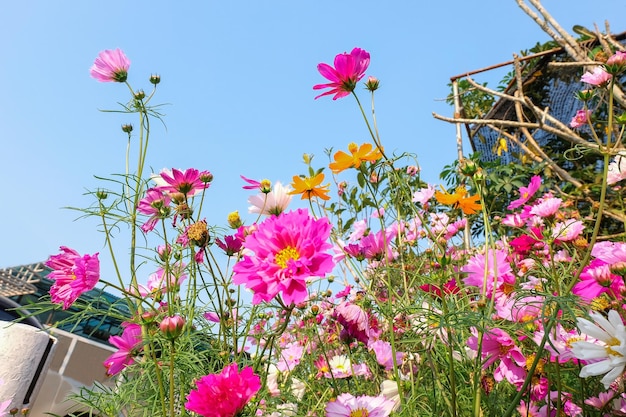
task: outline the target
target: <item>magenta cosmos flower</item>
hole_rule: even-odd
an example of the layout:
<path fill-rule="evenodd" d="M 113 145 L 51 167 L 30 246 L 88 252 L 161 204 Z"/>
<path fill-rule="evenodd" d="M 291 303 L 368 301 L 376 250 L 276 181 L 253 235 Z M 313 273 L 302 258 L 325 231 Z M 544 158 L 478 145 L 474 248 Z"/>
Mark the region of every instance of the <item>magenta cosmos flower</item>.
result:
<path fill-rule="evenodd" d="M 188 394 L 185 408 L 204 417 L 233 417 L 242 411 L 251 398 L 258 392 L 261 386 L 260 379 L 253 371 L 252 367 L 245 367 L 239 373 L 237 364 L 233 363 L 225 367 L 220 374 L 211 374 L 203 377 L 195 383 L 197 387 Z"/>
<path fill-rule="evenodd" d="M 92 77 L 101 82 L 125 82 L 127 78 L 128 70 L 130 66 L 130 61 L 126 56 L 123 51 L 119 49 L 113 50 L 105 50 L 99 53 L 90 71 Z"/>
<path fill-rule="evenodd" d="M 164 194 L 159 190 L 155 188 L 151 188 L 146 191 L 146 195 L 138 204 L 137 210 L 141 213 L 150 216 L 152 216 L 140 227 L 146 234 L 154 229 L 159 219 L 164 219 L 168 217 L 170 213 L 171 196 Z"/>
<path fill-rule="evenodd" d="M 486 288 L 487 292 L 486 295 L 491 296 L 493 290 L 498 288 L 504 283 L 514 283 L 515 279 L 510 264 L 507 259 L 508 254 L 507 250 L 501 249 L 488 249 L 486 254 L 481 253 L 473 256 L 469 259 L 466 265 L 462 267 L 461 271 L 468 274 L 463 280 L 466 285 L 476 287 L 480 289 Z"/>
<path fill-rule="evenodd" d="M 233 283 L 238 284 L 245 284 L 247 288 L 254 292 L 253 304 L 258 304 L 262 301 L 269 301 L 281 292 L 283 300 L 287 304 L 303 302 L 307 297 L 307 281 L 315 277 L 322 277 L 334 267 L 332 255 L 325 252 L 333 246 L 328 242 L 331 228 L 328 218 L 316 219 L 310 217 L 306 209 L 299 209 L 268 218 L 258 226 L 257 230 L 246 238 L 243 246 L 247 253 L 234 267 Z"/>
<path fill-rule="evenodd" d="M 196 193 L 209 187 L 213 177 L 209 171 L 200 171 L 194 168 L 190 168 L 184 171 L 176 169 L 169 170 L 164 168 L 159 174 L 151 178 L 157 184 L 156 188 L 162 191 L 170 193 L 181 193 L 188 197 L 195 195 Z"/>
<path fill-rule="evenodd" d="M 319 95 L 314 99 L 324 96 L 334 94 L 333 100 L 344 97 L 353 91 L 358 83 L 363 77 L 369 65 L 370 59 L 370 54 L 364 50 L 359 48 L 355 48 L 349 53 L 343 53 L 336 56 L 334 62 L 334 67 L 324 63 L 318 64 L 318 70 L 322 76 L 331 81 L 330 83 L 314 85 L 313 89 L 317 90 L 329 88 L 331 89 Z"/>
<path fill-rule="evenodd" d="M 111 336 L 109 339 L 109 343 L 118 348 L 118 351 L 109 356 L 102 364 L 107 368 L 107 375 L 112 376 L 117 374 L 120 372 L 127 366 L 134 363 L 134 358 L 141 349 L 142 335 L 141 326 L 133 323 L 124 323 L 125 327 L 121 336 Z"/>
<path fill-rule="evenodd" d="M 532 177 L 528 186 L 519 188 L 520 197 L 509 204 L 507 208 L 509 210 L 513 210 L 520 207 L 530 200 L 530 199 L 539 189 L 541 185 L 541 177 L 536 175 Z"/>
<path fill-rule="evenodd" d="M 395 406 L 395 402 L 382 396 L 372 397 L 374 396 L 362 396 L 356 397 L 349 393 L 345 393 L 338 396 L 335 401 L 331 401 L 326 405 L 325 414 L 326 417 L 352 417 L 356 416 L 379 417 L 384 417 L 389 416 Z"/>
<path fill-rule="evenodd" d="M 55 281 L 50 290 L 51 300 L 55 303 L 63 303 L 63 309 L 69 308 L 81 294 L 94 288 L 99 280 L 100 274 L 100 266 L 98 257 L 98 253 L 91 255 L 80 255 L 74 250 L 63 246 L 60 247 L 61 253 L 57 255 L 50 256 L 45 265 L 53 270 L 47 277 Z"/>

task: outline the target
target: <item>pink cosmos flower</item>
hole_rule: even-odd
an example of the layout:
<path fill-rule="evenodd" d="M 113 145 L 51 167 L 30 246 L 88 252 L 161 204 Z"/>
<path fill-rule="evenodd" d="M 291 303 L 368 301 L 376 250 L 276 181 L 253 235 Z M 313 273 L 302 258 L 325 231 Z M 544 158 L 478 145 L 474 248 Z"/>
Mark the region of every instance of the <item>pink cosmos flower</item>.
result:
<path fill-rule="evenodd" d="M 109 356 L 102 364 L 107 368 L 107 375 L 112 376 L 117 374 L 122 371 L 125 367 L 134 363 L 134 359 L 135 357 L 141 349 L 142 337 L 140 325 L 132 323 L 124 323 L 125 327 L 121 336 L 111 336 L 109 339 L 109 343 L 118 348 L 118 351 Z"/>
<path fill-rule="evenodd" d="M 269 301 L 281 292 L 283 300 L 287 304 L 303 302 L 308 296 L 307 282 L 314 277 L 322 277 L 334 268 L 333 256 L 325 251 L 333 247 L 328 241 L 331 229 L 330 223 L 327 218 L 315 219 L 310 217 L 306 208 L 270 217 L 260 224 L 254 233 L 246 237 L 243 247 L 248 252 L 233 268 L 233 283 L 238 284 L 245 284 L 247 288 L 254 292 L 253 304 L 258 304 L 262 301 Z"/>
<path fill-rule="evenodd" d="M 98 253 L 91 255 L 80 255 L 74 250 L 62 245 L 60 254 L 50 256 L 45 265 L 52 270 L 47 277 L 55 281 L 50 290 L 51 300 L 55 303 L 63 303 L 63 309 L 68 309 L 76 300 L 82 294 L 94 288 L 100 277 L 100 266 L 98 257 Z"/>
<path fill-rule="evenodd" d="M 475 255 L 469 259 L 466 265 L 462 267 L 461 271 L 469 275 L 462 281 L 467 285 L 478 287 L 479 289 L 486 288 L 487 292 L 486 295 L 490 296 L 494 290 L 504 283 L 513 283 L 515 280 L 510 264 L 507 259 L 508 253 L 505 249 L 493 250 L 495 249 L 489 249 L 486 254 L 479 254 Z"/>
<path fill-rule="evenodd" d="M 349 53 L 338 54 L 335 58 L 334 63 L 334 68 L 327 64 L 321 62 L 318 66 L 318 70 L 323 77 L 327 78 L 331 82 L 326 84 L 318 84 L 313 87 L 314 90 L 318 90 L 328 88 L 332 89 L 315 97 L 315 99 L 323 96 L 335 94 L 333 100 L 347 96 L 354 90 L 357 84 L 363 77 L 369 65 L 370 59 L 370 54 L 366 51 L 359 48 L 355 48 Z"/>
<path fill-rule="evenodd" d="M 137 209 L 140 213 L 151 216 L 140 228 L 146 233 L 147 233 L 153 230 L 158 222 L 159 219 L 163 219 L 168 217 L 170 213 L 170 207 L 171 197 L 168 195 L 163 193 L 156 188 L 151 188 L 146 191 L 146 195 L 138 204 Z"/>
<path fill-rule="evenodd" d="M 92 77 L 101 82 L 125 82 L 127 78 L 128 70 L 130 66 L 130 62 L 122 50 L 118 49 L 113 50 L 105 50 L 99 53 L 90 71 Z"/>
<path fill-rule="evenodd" d="M 528 186 L 519 188 L 520 196 L 517 200 L 511 202 L 507 208 L 509 210 L 513 210 L 520 207 L 530 200 L 530 199 L 539 189 L 541 185 L 541 177 L 536 175 L 532 177 Z"/>
<path fill-rule="evenodd" d="M 587 125 L 588 121 L 590 120 L 591 112 L 592 111 L 586 110 L 578 110 L 570 122 L 570 127 L 574 128 L 578 128 Z"/>
<path fill-rule="evenodd" d="M 395 401 L 387 399 L 383 396 L 364 396 L 355 397 L 351 394 L 345 393 L 338 396 L 335 401 L 331 401 L 326 405 L 325 412 L 325 417 L 353 417 L 357 416 L 378 417 L 386 417 L 390 415 L 395 405 Z"/>
<path fill-rule="evenodd" d="M 596 86 L 600 86 L 606 83 L 611 80 L 612 76 L 608 73 L 601 67 L 595 67 L 592 72 L 587 72 L 581 77 L 581 81 L 588 84 Z"/>
<path fill-rule="evenodd" d="M 211 374 L 203 377 L 196 382 L 196 389 L 191 390 L 187 397 L 185 408 L 204 417 L 233 417 L 239 414 L 250 400 L 261 388 L 260 379 L 249 366 L 245 367 L 239 372 L 237 364 L 233 363 L 227 366 L 218 374 Z"/>
<path fill-rule="evenodd" d="M 620 181 L 626 179 L 626 153 L 622 152 L 614 157 L 613 161 L 608 165 L 607 184 L 610 185 L 614 185 Z"/>
<path fill-rule="evenodd" d="M 555 224 L 552 230 L 552 237 L 561 242 L 566 242 L 574 240 L 581 234 L 584 228 L 582 221 L 578 220 L 571 219 L 564 221 L 555 223 Z"/>
<path fill-rule="evenodd" d="M 200 171 L 194 168 L 190 168 L 184 171 L 176 169 L 169 170 L 164 168 L 158 176 L 153 176 L 152 179 L 157 185 L 158 190 L 168 193 L 181 193 L 188 197 L 195 195 L 199 191 L 203 190 L 209 187 L 213 177 L 211 173 L 207 171 Z"/>
<path fill-rule="evenodd" d="M 137 289 L 131 288 L 128 290 L 134 294 L 138 293 L 141 297 L 154 297 L 159 294 L 165 294 L 168 289 L 172 292 L 178 291 L 181 285 L 187 277 L 185 273 L 186 264 L 177 262 L 169 267 L 169 283 L 165 279 L 165 270 L 163 267 L 159 267 L 155 272 L 149 275 L 146 285 L 139 285 Z"/>
<path fill-rule="evenodd" d="M 377 362 L 387 370 L 393 369 L 393 354 L 392 347 L 390 343 L 382 340 L 378 340 L 374 342 L 369 344 L 368 349 L 373 350 L 375 354 Z M 402 362 L 406 354 L 403 352 L 396 351 L 396 363 L 398 367 L 402 365 Z"/>
<path fill-rule="evenodd" d="M 505 379 L 514 385 L 524 381 L 526 374 L 524 367 L 526 364 L 526 359 L 518 346 L 508 333 L 496 327 L 485 332 L 481 349 L 482 358 L 484 359 L 483 368 L 486 369 L 492 364 L 499 360 L 500 361 L 494 373 L 495 380 L 499 382 Z M 476 329 L 472 329 L 473 336 L 468 339 L 467 344 L 470 349 L 478 352 L 478 341 Z"/>
<path fill-rule="evenodd" d="M 543 218 L 549 217 L 555 214 L 561 207 L 562 203 L 562 199 L 550 196 L 548 196 L 541 199 L 538 203 L 534 205 L 530 211 L 530 214 Z"/>
<path fill-rule="evenodd" d="M 424 207 L 433 196 L 434 196 L 435 190 L 434 186 L 429 184 L 426 188 L 422 188 L 413 193 L 412 201 L 419 203 Z"/>
<path fill-rule="evenodd" d="M 340 334 L 340 338 L 345 341 L 349 341 L 355 339 L 367 345 L 369 341 L 370 335 L 369 317 L 367 313 L 357 305 L 353 304 L 348 301 L 344 301 L 334 308 L 333 317 L 341 324 L 343 328 Z"/>
<path fill-rule="evenodd" d="M 281 372 L 289 371 L 293 370 L 295 366 L 299 364 L 304 352 L 304 347 L 300 343 L 296 342 L 291 342 L 286 345 L 284 349 L 280 353 L 279 360 L 276 365 L 277 369 Z"/>
<path fill-rule="evenodd" d="M 225 252 L 227 256 L 233 256 L 238 254 L 241 250 L 243 246 L 243 240 L 234 235 L 225 235 L 222 242 L 221 238 L 216 238 L 215 243 Z"/>

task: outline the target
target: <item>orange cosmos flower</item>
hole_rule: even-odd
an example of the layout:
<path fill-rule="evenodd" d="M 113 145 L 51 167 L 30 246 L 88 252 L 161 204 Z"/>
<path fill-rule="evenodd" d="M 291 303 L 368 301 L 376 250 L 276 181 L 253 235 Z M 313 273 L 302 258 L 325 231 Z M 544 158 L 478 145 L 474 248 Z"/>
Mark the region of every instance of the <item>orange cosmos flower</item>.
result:
<path fill-rule="evenodd" d="M 481 209 L 481 205 L 478 201 L 480 198 L 479 194 L 467 197 L 466 198 L 467 190 L 463 185 L 456 188 L 455 192 L 451 194 L 447 192 L 442 188 L 443 192 L 436 190 L 434 195 L 437 201 L 442 204 L 451 206 L 454 208 L 460 208 L 464 214 L 474 214 Z"/>
<path fill-rule="evenodd" d="M 329 168 L 336 174 L 351 167 L 359 168 L 362 162 L 368 161 L 369 162 L 374 162 L 383 157 L 378 148 L 374 148 L 372 144 L 366 143 L 359 146 L 354 143 L 350 143 L 347 148 L 351 154 L 341 151 L 336 152 L 334 156 L 334 162 L 330 163 Z"/>
<path fill-rule="evenodd" d="M 324 173 L 320 173 L 312 177 L 307 177 L 303 178 L 299 176 L 293 176 L 293 181 L 291 186 L 295 189 L 288 194 L 301 194 L 303 199 L 310 199 L 313 197 L 318 197 L 324 200 L 328 200 L 331 198 L 328 196 L 329 190 L 329 184 L 321 185 L 321 184 L 324 179 Z"/>

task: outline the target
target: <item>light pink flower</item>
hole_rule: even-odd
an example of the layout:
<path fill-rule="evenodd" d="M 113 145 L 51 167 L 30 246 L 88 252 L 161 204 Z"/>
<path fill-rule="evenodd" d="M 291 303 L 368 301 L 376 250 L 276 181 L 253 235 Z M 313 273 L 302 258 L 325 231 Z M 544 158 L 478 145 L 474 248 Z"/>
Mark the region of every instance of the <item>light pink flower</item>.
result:
<path fill-rule="evenodd" d="M 575 240 L 582 232 L 584 228 L 582 221 L 578 220 L 570 219 L 565 221 L 555 223 L 552 230 L 552 237 L 560 241 L 565 242 Z"/>
<path fill-rule="evenodd" d="M 345 393 L 338 396 L 335 401 L 332 401 L 327 404 L 325 410 L 325 417 L 354 417 L 358 416 L 377 417 L 386 417 L 390 415 L 395 405 L 395 401 L 387 399 L 383 396 L 371 397 L 373 396 L 363 396 L 355 397 L 351 394 Z"/>
<path fill-rule="evenodd" d="M 252 205 L 248 209 L 250 213 L 266 215 L 278 215 L 284 211 L 290 203 L 293 197 L 290 193 L 292 190 L 290 186 L 283 186 L 280 182 L 276 182 L 270 192 L 266 193 L 262 192 L 248 198 L 248 203 Z"/>
<path fill-rule="evenodd" d="M 330 223 L 327 218 L 315 219 L 310 217 L 306 208 L 270 217 L 260 224 L 254 233 L 246 237 L 243 248 L 248 252 L 233 268 L 233 283 L 243 284 L 254 292 L 253 305 L 265 301 L 269 301 L 281 292 L 284 303 L 290 304 L 304 301 L 308 297 L 307 284 L 310 279 L 324 276 L 334 268 L 333 256 L 325 251 L 333 247 L 328 241 L 331 229 Z"/>
<path fill-rule="evenodd" d="M 595 67 L 592 72 L 587 71 L 581 78 L 581 81 L 588 84 L 596 86 L 600 86 L 606 83 L 611 80 L 612 76 L 608 73 L 601 67 Z"/>
<path fill-rule="evenodd" d="M 539 189 L 541 185 L 541 177 L 536 175 L 532 177 L 528 186 L 519 188 L 520 197 L 509 204 L 507 208 L 508 210 L 512 210 L 520 207 L 530 200 L 530 199 Z"/>
<path fill-rule="evenodd" d="M 355 48 L 349 53 L 338 54 L 335 58 L 334 63 L 334 67 L 324 63 L 318 64 L 318 70 L 322 76 L 328 79 L 330 83 L 314 85 L 313 89 L 317 90 L 329 88 L 331 89 L 319 95 L 314 99 L 324 96 L 334 94 L 333 100 L 347 96 L 354 90 L 357 84 L 363 77 L 369 65 L 370 59 L 370 54 L 366 51 L 359 48 Z"/>
<path fill-rule="evenodd" d="M 101 82 L 125 82 L 127 78 L 130 62 L 122 50 L 118 49 L 113 50 L 105 50 L 99 53 L 90 71 L 92 77 Z"/>
<path fill-rule="evenodd" d="M 423 206 L 427 204 L 429 200 L 434 196 L 435 190 L 434 186 L 429 184 L 426 188 L 422 188 L 413 193 L 412 201 L 419 203 Z"/>
<path fill-rule="evenodd" d="M 570 122 L 570 127 L 574 128 L 578 128 L 587 125 L 591 115 L 591 111 L 587 110 L 578 110 Z"/>
<path fill-rule="evenodd" d="M 620 181 L 626 179 L 626 153 L 620 153 L 614 157 L 613 161 L 608 165 L 607 184 L 610 185 L 614 185 Z"/>
<path fill-rule="evenodd" d="M 615 54 L 608 58 L 606 62 L 607 65 L 611 65 L 622 66 L 626 65 L 626 51 L 616 51 Z"/>
<path fill-rule="evenodd" d="M 244 368 L 239 373 L 237 363 L 226 366 L 219 374 L 210 374 L 199 379 L 196 383 L 196 389 L 191 390 L 187 397 L 185 408 L 204 417 L 233 417 L 239 414 L 250 400 L 261 388 L 260 379 L 249 366 Z"/>
<path fill-rule="evenodd" d="M 562 203 L 562 199 L 554 197 L 549 196 L 543 198 L 536 204 L 530 209 L 530 214 L 537 216 L 541 218 L 545 218 L 554 215 L 561 207 Z"/>
<path fill-rule="evenodd" d="M 286 345 L 284 349 L 281 350 L 278 361 L 276 365 L 277 369 L 281 372 L 290 371 L 294 369 L 294 367 L 298 365 L 303 355 L 304 349 L 300 343 L 296 342 L 291 342 Z"/>
<path fill-rule="evenodd" d="M 142 337 L 141 328 L 138 324 L 130 323 L 124 323 L 125 327 L 121 336 L 111 336 L 109 339 L 109 343 L 118 348 L 118 351 L 109 356 L 102 364 L 107 368 L 107 375 L 111 376 L 119 373 L 127 366 L 134 363 L 134 359 L 141 349 Z"/>
<path fill-rule="evenodd" d="M 100 266 L 98 257 L 98 253 L 91 255 L 80 255 L 74 250 L 62 245 L 60 254 L 50 256 L 45 265 L 53 271 L 49 273 L 48 278 L 55 281 L 50 289 L 51 301 L 55 303 L 63 303 L 63 309 L 69 308 L 78 298 L 82 294 L 94 288 L 98 282 L 100 277 Z"/>
<path fill-rule="evenodd" d="M 369 344 L 368 349 L 373 350 L 375 354 L 378 363 L 382 366 L 387 370 L 393 369 L 393 354 L 392 347 L 390 343 L 382 340 L 378 340 L 374 342 Z M 396 364 L 398 367 L 402 365 L 402 362 L 405 356 L 405 353 L 397 351 L 395 357 L 396 355 Z"/>

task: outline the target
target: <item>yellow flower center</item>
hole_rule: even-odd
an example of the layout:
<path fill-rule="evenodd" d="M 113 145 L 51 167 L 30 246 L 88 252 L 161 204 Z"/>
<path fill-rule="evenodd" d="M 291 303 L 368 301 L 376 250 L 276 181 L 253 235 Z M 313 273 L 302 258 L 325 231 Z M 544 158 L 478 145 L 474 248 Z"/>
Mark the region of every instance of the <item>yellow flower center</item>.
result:
<path fill-rule="evenodd" d="M 275 257 L 275 263 L 283 269 L 287 267 L 288 262 L 291 260 L 298 260 L 300 256 L 296 248 L 288 246 L 277 253 Z"/>
<path fill-rule="evenodd" d="M 368 417 L 369 415 L 368 409 L 360 408 L 351 411 L 349 416 L 352 417 Z"/>
<path fill-rule="evenodd" d="M 606 347 L 605 347 L 607 354 L 615 356 L 624 356 L 619 352 L 615 351 L 612 346 L 619 346 L 620 342 L 617 338 L 613 337 L 612 339 L 607 342 L 606 343 Z"/>

